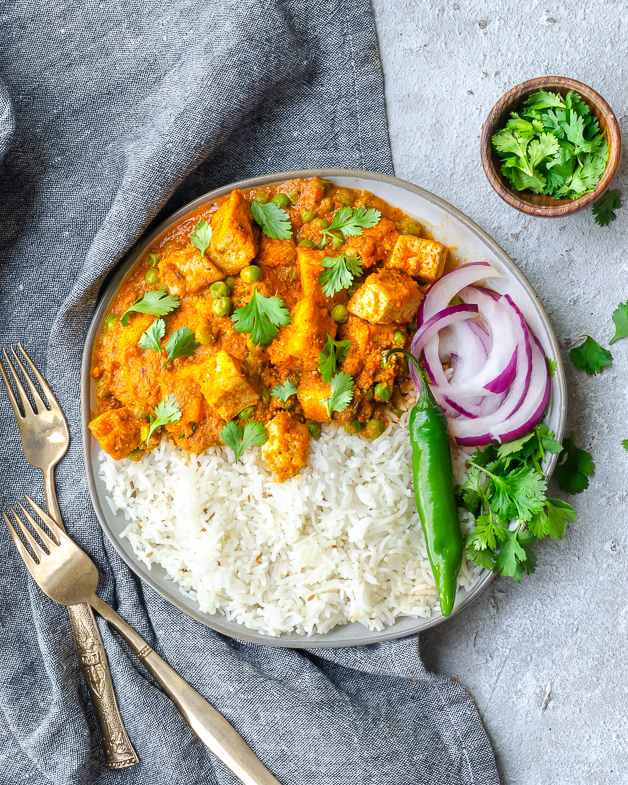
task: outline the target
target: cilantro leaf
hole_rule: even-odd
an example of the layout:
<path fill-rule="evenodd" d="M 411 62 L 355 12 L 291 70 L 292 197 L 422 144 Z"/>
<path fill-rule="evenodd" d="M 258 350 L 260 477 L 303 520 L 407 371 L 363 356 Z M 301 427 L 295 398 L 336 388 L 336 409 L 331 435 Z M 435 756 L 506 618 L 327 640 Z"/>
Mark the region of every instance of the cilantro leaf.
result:
<path fill-rule="evenodd" d="M 494 146 L 498 152 L 507 153 L 512 153 L 521 159 L 525 159 L 528 145 L 530 141 L 530 137 L 524 137 L 520 136 L 513 131 L 508 129 L 504 129 L 493 135 L 492 140 Z"/>
<path fill-rule="evenodd" d="M 517 440 L 500 445 L 498 449 L 498 458 L 504 458 L 520 451 L 525 444 L 534 436 L 534 432 L 531 432 Z"/>
<path fill-rule="evenodd" d="M 255 288 L 248 304 L 237 309 L 231 317 L 236 331 L 250 333 L 251 341 L 258 345 L 268 345 L 279 333 L 278 328 L 288 325 L 291 319 L 290 312 L 283 301 L 277 297 L 263 297 Z"/>
<path fill-rule="evenodd" d="M 190 235 L 190 242 L 200 251 L 201 257 L 204 255 L 210 243 L 212 235 L 212 230 L 210 224 L 202 218 L 196 225 L 193 231 Z"/>
<path fill-rule="evenodd" d="M 154 350 L 161 354 L 161 339 L 165 336 L 166 326 L 164 320 L 159 317 L 142 335 L 137 343 L 138 347 L 147 350 Z"/>
<path fill-rule="evenodd" d="M 292 381 L 288 380 L 281 384 L 274 386 L 271 393 L 271 397 L 285 403 L 289 397 L 297 393 L 297 387 Z"/>
<path fill-rule="evenodd" d="M 615 334 L 608 344 L 610 345 L 622 338 L 628 337 L 628 301 L 625 303 L 620 303 L 613 313 L 612 318 L 616 328 Z"/>
<path fill-rule="evenodd" d="M 528 157 L 531 168 L 533 169 L 546 158 L 554 155 L 558 152 L 559 146 L 557 138 L 551 134 L 545 133 L 541 133 L 538 138 L 530 142 L 528 149 Z"/>
<path fill-rule="evenodd" d="M 157 316 L 163 316 L 175 309 L 180 305 L 180 301 L 175 297 L 167 293 L 165 289 L 147 291 L 143 296 L 130 306 L 120 319 L 124 327 L 128 326 L 131 312 L 135 312 L 144 313 Z"/>
<path fill-rule="evenodd" d="M 589 375 L 595 375 L 601 372 L 603 368 L 612 365 L 612 357 L 611 352 L 601 346 L 593 339 L 587 335 L 585 341 L 579 346 L 573 349 L 569 352 L 569 356 L 574 366 L 584 371 Z"/>
<path fill-rule="evenodd" d="M 533 517 L 528 526 L 531 532 L 539 538 L 541 538 L 549 535 L 552 539 L 562 539 L 564 536 L 565 528 L 568 522 L 577 520 L 577 515 L 574 509 L 569 503 L 559 499 L 547 499 L 545 507 Z"/>
<path fill-rule="evenodd" d="M 342 372 L 333 376 L 331 380 L 331 392 L 330 397 L 322 400 L 322 403 L 325 407 L 328 415 L 330 418 L 333 411 L 344 411 L 353 399 L 353 379 L 348 373 Z"/>
<path fill-rule="evenodd" d="M 544 477 L 533 466 L 519 466 L 504 476 L 493 475 L 485 467 L 484 472 L 493 478 L 494 486 L 493 491 L 488 503 L 492 512 L 508 521 L 517 518 L 524 522 L 530 520 L 533 514 L 540 512 L 545 500 L 546 482 Z"/>
<path fill-rule="evenodd" d="M 273 239 L 286 240 L 292 238 L 292 227 L 289 215 L 285 209 L 281 207 L 275 202 L 271 201 L 264 204 L 254 199 L 250 204 L 251 213 L 253 218 L 262 229 L 265 235 Z"/>
<path fill-rule="evenodd" d="M 573 194 L 572 198 L 576 198 L 589 191 L 593 190 L 599 181 L 606 167 L 606 158 L 599 155 L 587 155 L 583 157 L 582 164 L 574 171 L 569 188 L 569 194 Z"/>
<path fill-rule="evenodd" d="M 552 108 L 556 107 L 561 108 L 565 108 L 565 101 L 560 94 L 545 91 L 541 88 L 539 91 L 533 94 L 524 102 L 526 107 L 532 107 L 537 109 Z"/>
<path fill-rule="evenodd" d="M 353 281 L 354 277 L 359 275 L 362 271 L 362 264 L 359 258 L 342 254 L 338 257 L 324 257 L 321 263 L 324 268 L 319 277 L 319 281 L 326 296 L 331 297 L 337 292 L 350 286 Z"/>
<path fill-rule="evenodd" d="M 528 189 L 537 194 L 543 193 L 546 187 L 546 178 L 537 170 L 531 175 L 518 169 L 513 169 L 512 171 L 511 182 L 517 190 L 523 190 Z"/>
<path fill-rule="evenodd" d="M 551 358 L 547 357 L 546 358 L 547 364 L 550 377 L 552 377 L 555 375 L 557 368 L 556 361 Z"/>
<path fill-rule="evenodd" d="M 339 230 L 345 237 L 349 237 L 362 235 L 364 229 L 373 227 L 379 223 L 381 219 L 381 212 L 373 207 L 368 209 L 364 206 L 353 209 L 347 206 L 338 209 L 335 214 L 329 227 L 323 230 L 324 237 L 328 237 L 333 231 Z"/>
<path fill-rule="evenodd" d="M 622 441 L 622 445 L 627 452 L 628 450 L 628 439 Z"/>
<path fill-rule="evenodd" d="M 176 422 L 181 418 L 181 413 L 177 399 L 174 394 L 170 394 L 159 404 L 155 408 L 154 412 L 155 416 L 150 416 L 150 425 L 146 439 L 146 443 L 148 444 L 152 435 L 156 429 L 165 425 Z"/>
<path fill-rule="evenodd" d="M 577 447 L 575 443 L 574 433 L 572 432 L 569 438 L 563 440 L 564 457 L 562 462 L 557 465 L 554 471 L 554 476 L 562 490 L 573 495 L 581 492 L 589 486 L 589 478 L 595 474 L 595 465 L 590 453 Z"/>
<path fill-rule="evenodd" d="M 535 127 L 532 122 L 522 118 L 515 112 L 511 112 L 510 118 L 506 125 L 506 129 L 517 133 L 521 137 L 533 137 L 535 133 Z"/>
<path fill-rule="evenodd" d="M 267 440 L 267 433 L 263 424 L 256 421 L 251 421 L 247 422 L 244 428 L 238 423 L 234 421 L 229 421 L 222 429 L 220 433 L 220 437 L 226 446 L 232 449 L 236 463 L 248 448 L 254 446 L 262 446 Z"/>
<path fill-rule="evenodd" d="M 615 211 L 621 208 L 622 204 L 620 192 L 617 190 L 610 190 L 603 194 L 595 203 L 592 209 L 595 222 L 602 227 L 607 226 L 616 219 L 616 215 Z"/>
<path fill-rule="evenodd" d="M 343 362 L 351 345 L 351 340 L 335 341 L 327 332 L 327 341 L 322 351 L 319 355 L 319 372 L 322 376 L 324 383 L 328 384 L 337 371 L 337 367 Z"/>
<path fill-rule="evenodd" d="M 506 528 L 490 513 L 487 515 L 479 515 L 475 521 L 475 528 L 471 534 L 469 542 L 473 544 L 476 549 L 481 550 L 495 550 L 499 541 L 503 541 L 506 537 Z"/>
<path fill-rule="evenodd" d="M 466 550 L 467 559 L 488 570 L 492 571 L 494 570 L 496 554 L 493 550 L 487 548 L 483 550 L 476 547 L 476 545 L 471 539 L 472 535 L 467 535 Z"/>
<path fill-rule="evenodd" d="M 520 582 L 524 570 L 527 574 L 534 572 L 536 565 L 536 558 L 533 550 L 537 538 L 530 532 L 526 530 L 507 531 L 506 541 L 502 545 L 493 570 L 507 577 L 512 577 L 515 582 Z"/>
<path fill-rule="evenodd" d="M 188 327 L 181 327 L 174 331 L 166 346 L 167 358 L 162 365 L 163 368 L 169 362 L 177 358 L 186 356 L 192 356 L 199 346 L 195 338 L 195 333 Z"/>

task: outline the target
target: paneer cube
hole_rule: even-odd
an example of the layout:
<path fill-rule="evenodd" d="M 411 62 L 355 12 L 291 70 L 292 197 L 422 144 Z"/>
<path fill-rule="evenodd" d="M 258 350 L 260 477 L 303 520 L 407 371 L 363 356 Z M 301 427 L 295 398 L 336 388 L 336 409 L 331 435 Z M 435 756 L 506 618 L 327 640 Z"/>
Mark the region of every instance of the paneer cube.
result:
<path fill-rule="evenodd" d="M 331 384 L 325 384 L 319 372 L 310 372 L 302 376 L 300 384 L 297 390 L 297 398 L 302 407 L 304 416 L 308 419 L 317 422 L 329 422 L 330 418 L 324 405 L 323 400 L 330 397 L 331 393 Z"/>
<path fill-rule="evenodd" d="M 182 436 L 186 437 L 192 435 L 202 417 L 203 403 L 203 396 L 199 385 L 190 382 L 190 375 L 185 373 L 185 369 L 195 366 L 184 366 L 184 368 L 174 371 L 163 371 L 160 377 L 161 393 L 161 400 L 174 393 L 182 416 L 177 421 L 166 425 L 165 429 L 176 437 Z"/>
<path fill-rule="evenodd" d="M 278 338 L 269 346 L 268 353 L 270 360 L 273 364 L 287 369 L 300 371 L 317 368 L 319 355 L 327 338 L 327 332 L 335 338 L 337 326 L 326 310 L 319 307 L 314 297 L 307 297 L 298 301 L 292 310 L 291 317 L 291 324 L 282 330 Z"/>
<path fill-rule="evenodd" d="M 166 256 L 159 264 L 159 270 L 161 279 L 171 294 L 178 295 L 192 294 L 213 283 L 223 279 L 225 275 L 205 254 L 201 255 L 199 250 L 192 243 L 188 243 L 184 248 L 174 251 Z"/>
<path fill-rule="evenodd" d="M 262 454 L 271 470 L 276 474 L 280 482 L 287 480 L 296 474 L 306 464 L 308 456 L 309 433 L 306 425 L 297 421 L 286 412 L 281 410 L 270 422 L 266 427 L 268 438 L 262 449 Z"/>
<path fill-rule="evenodd" d="M 406 322 L 411 320 L 415 315 L 423 296 L 416 282 L 406 274 L 390 270 L 381 270 L 370 275 L 352 297 L 347 306 L 349 313 L 375 324 L 388 324 L 392 322 Z"/>
<path fill-rule="evenodd" d="M 319 306 L 325 306 L 327 301 L 326 297 L 319 282 L 319 277 L 323 270 L 322 261 L 325 256 L 325 251 L 303 247 L 297 247 L 297 253 L 302 291 L 304 297 L 314 298 Z"/>
<path fill-rule="evenodd" d="M 384 264 L 385 268 L 400 270 L 426 283 L 433 283 L 442 275 L 445 265 L 449 248 L 439 243 L 411 235 L 400 235 L 391 256 Z"/>
<path fill-rule="evenodd" d="M 88 424 L 90 429 L 104 451 L 116 460 L 124 458 L 139 445 L 142 422 L 136 418 L 131 410 L 125 407 L 105 411 Z"/>
<path fill-rule="evenodd" d="M 212 237 L 210 242 L 209 255 L 212 261 L 227 275 L 235 275 L 252 262 L 258 249 L 254 234 L 253 223 L 248 203 L 239 191 L 234 190 L 211 218 Z"/>
<path fill-rule="evenodd" d="M 392 250 L 399 235 L 393 222 L 383 217 L 376 226 L 363 230 L 361 235 L 349 238 L 346 242 L 345 249 L 351 248 L 357 252 L 365 268 L 369 268 L 389 255 Z"/>
<path fill-rule="evenodd" d="M 281 267 L 296 261 L 297 255 L 297 251 L 295 243 L 293 239 L 281 240 L 268 237 L 262 233 L 260 241 L 259 250 L 255 262 L 263 268 L 272 268 Z"/>
<path fill-rule="evenodd" d="M 242 373 L 239 363 L 227 352 L 222 349 L 199 364 L 185 366 L 179 373 L 185 377 L 191 377 L 198 383 L 207 402 L 224 420 L 230 421 L 245 408 L 252 405 L 256 405 L 259 399 L 259 394 L 249 383 Z"/>

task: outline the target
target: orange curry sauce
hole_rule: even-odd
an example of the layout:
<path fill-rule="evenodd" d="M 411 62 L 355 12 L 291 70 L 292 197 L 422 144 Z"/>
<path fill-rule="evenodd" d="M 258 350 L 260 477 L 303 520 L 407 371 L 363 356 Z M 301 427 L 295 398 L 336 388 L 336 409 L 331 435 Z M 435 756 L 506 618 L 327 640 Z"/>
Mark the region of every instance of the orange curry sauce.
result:
<path fill-rule="evenodd" d="M 178 446 L 195 454 L 221 442 L 220 432 L 231 418 L 243 425 L 252 419 L 264 424 L 268 438 L 261 454 L 281 481 L 295 475 L 307 461 L 309 439 L 321 432 L 318 424 L 330 421 L 323 401 L 330 396 L 330 384 L 325 384 L 319 370 L 319 356 L 329 337 L 350 341 L 346 356 L 337 369 L 353 378 L 353 397 L 348 407 L 331 415 L 349 430 L 374 438 L 381 433 L 389 410 L 400 402 L 399 383 L 407 379 L 407 365 L 400 354 L 385 362 L 384 350 L 408 346 L 425 287 L 443 273 L 448 249 L 433 240 L 415 220 L 368 192 L 342 188 L 318 178 L 285 182 L 230 194 L 192 212 L 165 233 L 136 265 L 118 292 L 95 346 L 91 374 L 97 382 L 98 404 L 90 428 L 104 450 L 116 459 L 139 458 L 158 444 L 163 432 Z M 255 288 L 265 297 L 279 297 L 291 311 L 291 321 L 268 346 L 255 345 L 248 334 L 234 330 L 233 311 L 247 304 Z M 166 326 L 161 352 L 139 348 L 138 341 L 157 316 L 132 312 L 125 328 L 119 318 L 148 291 L 161 289 L 179 298 L 180 306 L 163 317 Z M 267 202 L 280 193 L 292 226 L 292 239 L 278 240 L 267 237 L 251 217 L 251 199 Z M 323 228 L 342 206 L 376 208 L 382 215 L 377 224 L 354 237 L 324 236 Z M 346 288 L 327 298 L 319 281 L 322 259 L 345 254 L 360 259 L 363 272 Z M 191 356 L 174 359 L 162 367 L 167 355 L 164 348 L 173 332 L 182 326 L 192 329 L 199 345 Z M 149 423 L 156 407 L 169 395 L 175 395 L 181 418 L 159 429 L 146 441 Z M 204 256 L 189 240 L 200 219 L 210 222 L 213 238 Z M 228 285 L 230 315 L 217 315 L 210 287 L 220 280 Z M 270 395 L 275 387 L 289 380 L 298 390 L 284 402 Z M 239 273 L 254 264 L 257 281 L 249 284 Z"/>

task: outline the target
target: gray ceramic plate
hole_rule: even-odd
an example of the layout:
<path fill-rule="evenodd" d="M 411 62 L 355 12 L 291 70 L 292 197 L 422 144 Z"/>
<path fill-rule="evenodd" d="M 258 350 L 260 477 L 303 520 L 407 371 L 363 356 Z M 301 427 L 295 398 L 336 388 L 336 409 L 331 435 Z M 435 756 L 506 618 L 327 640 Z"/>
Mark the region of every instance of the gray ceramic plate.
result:
<path fill-rule="evenodd" d="M 562 438 L 566 415 L 566 388 L 564 372 L 556 339 L 545 310 L 528 281 L 507 254 L 475 223 L 443 200 L 416 186 L 390 176 L 355 170 L 329 169 L 296 171 L 267 175 L 228 185 L 200 197 L 179 210 L 140 243 L 124 260 L 103 294 L 90 327 L 85 346 L 82 369 L 82 428 L 85 464 L 92 501 L 102 528 L 122 558 L 137 575 L 170 602 L 202 623 L 228 636 L 260 644 L 289 647 L 338 647 L 368 644 L 409 635 L 429 628 L 446 620 L 438 612 L 428 619 L 402 618 L 382 632 L 370 632 L 358 623 L 338 627 L 326 634 L 309 637 L 293 634 L 275 638 L 264 636 L 220 615 L 203 613 L 195 602 L 180 592 L 175 584 L 166 578 L 165 571 L 157 565 L 150 569 L 135 559 L 129 541 L 119 536 L 127 523 L 122 515 L 113 515 L 106 501 L 104 485 L 97 475 L 99 446 L 87 427 L 90 412 L 95 406 L 95 385 L 89 375 L 93 345 L 107 310 L 123 281 L 136 261 L 157 238 L 189 212 L 237 188 L 245 189 L 296 178 L 324 177 L 341 186 L 368 190 L 413 216 L 429 228 L 435 239 L 454 249 L 451 256 L 460 262 L 487 260 L 504 275 L 494 283 L 494 288 L 513 297 L 543 345 L 547 355 L 556 361 L 557 370 L 552 380 L 552 393 L 547 422 L 558 438 Z M 475 599 L 491 581 L 493 574 L 486 572 L 472 591 L 459 591 L 454 612 L 458 613 Z M 549 465 L 550 472 L 556 461 L 555 455 Z"/>

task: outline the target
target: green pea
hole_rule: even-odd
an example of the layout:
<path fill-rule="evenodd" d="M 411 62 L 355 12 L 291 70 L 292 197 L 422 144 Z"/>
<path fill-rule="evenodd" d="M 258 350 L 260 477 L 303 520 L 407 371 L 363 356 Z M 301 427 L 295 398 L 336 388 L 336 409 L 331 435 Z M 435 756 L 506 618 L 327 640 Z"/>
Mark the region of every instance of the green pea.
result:
<path fill-rule="evenodd" d="M 261 268 L 256 265 L 251 265 L 246 267 L 241 270 L 240 275 L 241 279 L 246 283 L 252 283 L 260 281 L 262 277 L 262 273 Z"/>
<path fill-rule="evenodd" d="M 102 382 L 98 386 L 96 394 L 98 398 L 102 400 L 108 398 L 111 394 L 110 390 L 106 386 L 101 386 Z"/>
<path fill-rule="evenodd" d="M 213 301 L 212 305 L 215 315 L 221 317 L 227 316 L 230 314 L 232 307 L 232 302 L 230 298 L 226 297 L 221 297 Z"/>
<path fill-rule="evenodd" d="M 392 393 L 392 387 L 387 384 L 383 383 L 379 383 L 375 385 L 374 394 L 376 400 L 383 402 L 387 402 L 390 400 Z"/>
<path fill-rule="evenodd" d="M 415 236 L 419 236 L 421 232 L 421 226 L 416 223 L 412 221 L 409 221 L 406 227 L 407 233 Z"/>
<path fill-rule="evenodd" d="M 142 456 L 144 452 L 141 448 L 140 449 L 139 447 L 132 450 L 128 453 L 127 458 L 134 461 L 138 461 Z"/>
<path fill-rule="evenodd" d="M 374 418 L 369 420 L 366 424 L 364 431 L 364 436 L 369 439 L 375 439 L 382 435 L 385 429 L 385 423 L 379 419 Z"/>
<path fill-rule="evenodd" d="M 315 248 L 315 245 L 313 241 L 309 239 L 305 238 L 299 241 L 298 246 L 300 247 L 311 248 L 311 249 Z"/>
<path fill-rule="evenodd" d="M 264 405 L 268 405 L 270 403 L 271 397 L 271 392 L 269 388 L 264 386 L 261 390 L 261 400 Z"/>
<path fill-rule="evenodd" d="M 345 255 L 353 258 L 358 257 L 359 253 L 358 250 L 352 247 L 350 247 L 345 250 Z"/>
<path fill-rule="evenodd" d="M 285 193 L 279 193 L 272 197 L 272 202 L 277 204 L 284 209 L 291 205 L 290 199 Z"/>
<path fill-rule="evenodd" d="M 225 282 L 228 287 L 233 291 L 237 283 L 237 279 L 233 276 L 227 276 L 224 282 Z"/>
<path fill-rule="evenodd" d="M 201 329 L 196 331 L 195 336 L 198 343 L 203 346 L 215 344 L 216 338 L 210 330 L 205 329 Z"/>
<path fill-rule="evenodd" d="M 331 181 L 323 179 L 321 181 L 321 185 L 324 193 L 326 193 L 331 189 L 332 185 Z"/>
<path fill-rule="evenodd" d="M 269 201 L 269 197 L 267 193 L 263 192 L 262 192 L 258 194 L 256 194 L 253 198 L 254 200 L 262 204 L 264 204 L 268 202 Z"/>
<path fill-rule="evenodd" d="M 331 243 L 332 247 L 336 250 L 340 248 L 344 242 L 343 236 L 339 232 L 335 232 L 331 234 L 331 239 L 332 237 Z"/>
<path fill-rule="evenodd" d="M 296 204 L 298 201 L 300 197 L 300 193 L 297 191 L 292 191 L 287 193 L 287 195 L 290 200 L 291 204 Z"/>
<path fill-rule="evenodd" d="M 362 425 L 359 420 L 355 419 L 349 423 L 345 424 L 344 428 L 347 433 L 352 434 L 356 434 L 362 432 Z"/>
<path fill-rule="evenodd" d="M 239 413 L 238 418 L 245 420 L 251 418 L 255 412 L 255 406 L 249 406 L 244 409 Z"/>
<path fill-rule="evenodd" d="M 322 229 L 327 229 L 330 225 L 328 220 L 322 218 L 318 218 L 317 221 L 318 226 Z"/>
<path fill-rule="evenodd" d="M 231 290 L 227 284 L 222 281 L 213 283 L 210 287 L 210 293 L 213 299 L 217 299 L 221 297 L 227 297 L 231 294 Z"/>
<path fill-rule="evenodd" d="M 417 323 L 418 322 L 415 321 L 407 323 L 407 330 L 410 332 L 416 332 L 417 328 Z"/>
<path fill-rule="evenodd" d="M 358 290 L 361 286 L 361 282 L 357 281 L 354 281 L 347 289 L 349 296 L 353 296 Z"/>
<path fill-rule="evenodd" d="M 405 345 L 406 337 L 402 331 L 398 330 L 393 333 L 393 342 L 395 346 L 402 347 Z"/>
<path fill-rule="evenodd" d="M 349 314 L 346 305 L 342 304 L 337 304 L 332 310 L 330 314 L 332 319 L 338 324 L 343 324 L 347 322 Z"/>
<path fill-rule="evenodd" d="M 312 221 L 316 218 L 316 211 L 312 210 L 303 210 L 301 213 L 301 218 L 304 223 L 308 223 Z"/>
<path fill-rule="evenodd" d="M 160 279 L 159 272 L 157 269 L 151 268 L 146 272 L 145 277 L 145 282 L 150 285 L 154 285 L 158 283 Z"/>
<path fill-rule="evenodd" d="M 367 400 L 372 400 L 374 396 L 374 389 L 375 388 L 371 387 L 363 391 L 363 397 Z"/>
<path fill-rule="evenodd" d="M 149 267 L 153 267 L 153 268 L 157 266 L 159 262 L 159 257 L 154 253 L 149 253 L 147 257 L 146 262 Z"/>
<path fill-rule="evenodd" d="M 331 197 L 325 197 L 325 198 L 321 200 L 320 207 L 321 211 L 327 212 L 331 211 L 333 206 Z"/>
<path fill-rule="evenodd" d="M 116 314 L 112 314 L 107 317 L 105 325 L 107 330 L 113 329 L 118 322 L 119 318 Z"/>
<path fill-rule="evenodd" d="M 310 434 L 312 438 L 318 438 L 320 435 L 322 430 L 320 424 L 313 422 L 308 424 L 308 429 Z"/>
<path fill-rule="evenodd" d="M 337 193 L 337 198 L 343 206 L 349 206 L 353 204 L 353 199 L 349 193 L 350 192 L 342 191 Z"/>
<path fill-rule="evenodd" d="M 164 243 L 163 247 L 163 251 L 167 252 L 171 250 L 175 247 L 175 245 L 174 241 L 170 240 Z"/>

